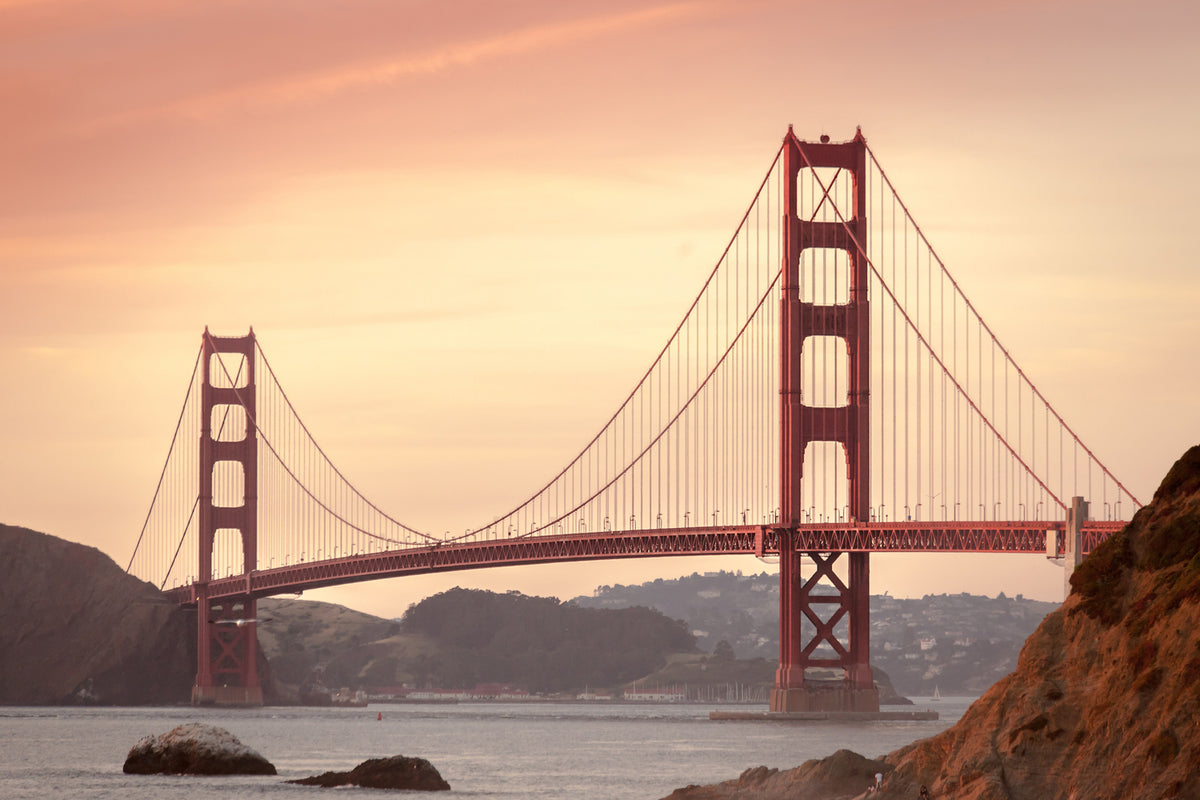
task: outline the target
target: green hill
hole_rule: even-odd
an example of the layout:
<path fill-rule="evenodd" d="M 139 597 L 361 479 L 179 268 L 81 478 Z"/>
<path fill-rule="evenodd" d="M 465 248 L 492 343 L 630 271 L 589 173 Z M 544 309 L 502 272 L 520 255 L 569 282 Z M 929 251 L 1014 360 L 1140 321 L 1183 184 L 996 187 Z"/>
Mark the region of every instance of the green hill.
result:
<path fill-rule="evenodd" d="M 553 599 L 455 588 L 429 598 L 409 608 L 401 621 L 385 620 L 325 603 L 277 598 L 260 601 L 259 616 L 271 620 L 259 626 L 261 643 L 278 681 L 298 690 L 318 669 L 325 687 L 354 689 L 401 685 L 450 689 L 472 688 L 479 683 L 506 683 L 539 694 L 580 691 L 586 687 L 617 687 L 645 676 L 665 666 L 673 654 L 696 652 L 695 639 L 683 623 L 650 609 L 637 607 L 614 610 L 587 609 Z"/>

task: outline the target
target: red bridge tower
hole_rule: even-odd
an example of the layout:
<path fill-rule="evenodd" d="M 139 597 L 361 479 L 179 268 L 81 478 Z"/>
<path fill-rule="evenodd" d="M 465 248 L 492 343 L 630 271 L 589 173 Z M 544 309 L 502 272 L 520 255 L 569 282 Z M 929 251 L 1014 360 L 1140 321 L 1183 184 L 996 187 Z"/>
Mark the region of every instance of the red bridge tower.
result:
<path fill-rule="evenodd" d="M 869 325 L 868 288 L 869 265 L 861 248 L 866 244 L 866 146 L 860 130 L 849 143 L 799 142 L 790 129 L 784 143 L 784 223 L 781 336 L 780 662 L 769 708 L 773 711 L 841 710 L 846 711 L 878 711 L 879 703 L 869 664 L 869 566 L 867 553 L 801 553 L 796 550 L 795 534 L 802 515 L 801 485 L 805 451 L 810 442 L 837 441 L 844 449 L 849 487 L 849 523 L 870 521 L 869 450 Z M 801 357 L 805 346 L 816 336 L 840 337 L 845 343 L 848 355 L 847 396 L 846 405 L 818 406 L 806 404 L 802 394 Z M 826 222 L 800 218 L 797 191 L 800 169 L 841 169 L 852 177 L 852 205 L 848 219 Z M 799 267 L 802 250 L 825 247 L 847 253 L 849 292 L 846 304 L 820 305 L 802 300 Z M 842 667 L 845 679 L 835 683 L 806 680 L 806 667 Z M 816 570 L 806 581 L 801 572 L 801 556 L 808 556 Z M 842 618 L 848 618 L 848 642 L 842 642 L 834 632 Z M 823 578 L 837 590 L 836 595 L 813 592 Z M 814 653 L 824 643 L 836 653 L 834 658 L 815 658 Z M 849 558 L 845 581 L 834 570 L 841 557 Z M 804 620 L 815 632 L 805 641 Z"/>
<path fill-rule="evenodd" d="M 254 333 L 239 338 L 210 336 L 206 328 L 202 344 L 201 431 L 199 454 L 199 576 L 196 584 L 197 602 L 198 670 L 192 694 L 193 704 L 262 705 L 263 699 L 257 671 L 256 599 L 250 596 L 210 602 L 207 587 L 212 578 L 213 552 L 219 533 L 239 535 L 247 584 L 257 564 L 257 453 Z M 218 360 L 217 385 L 213 386 L 214 355 L 227 353 L 242 356 L 236 373 L 228 373 Z M 214 499 L 214 482 L 219 492 Z"/>

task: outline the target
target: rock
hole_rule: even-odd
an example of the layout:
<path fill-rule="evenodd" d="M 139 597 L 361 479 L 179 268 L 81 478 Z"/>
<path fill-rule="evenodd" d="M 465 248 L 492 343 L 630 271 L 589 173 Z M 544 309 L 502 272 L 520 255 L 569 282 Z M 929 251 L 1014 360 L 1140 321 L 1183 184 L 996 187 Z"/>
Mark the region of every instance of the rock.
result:
<path fill-rule="evenodd" d="M 1191 448 L 1168 473 L 1150 505 L 1138 511 L 1131 523 L 1092 552 L 1071 577 L 1072 592 L 1060 609 L 1047 617 L 1023 646 L 1015 671 L 990 688 L 953 728 L 884 756 L 883 787 L 871 800 L 913 800 L 925 784 L 935 800 L 1089 800 L 1093 798 L 1197 798 L 1195 776 L 1200 773 L 1200 625 L 1200 446 Z M 741 793 L 734 780 L 716 786 L 732 788 L 724 794 L 703 793 L 717 787 L 689 787 L 671 796 L 679 800 L 751 797 L 766 800 L 795 796 L 823 800 L 845 796 L 845 789 L 833 783 L 794 796 L 787 787 L 816 772 L 811 765 L 829 763 L 829 774 L 838 773 L 843 754 L 763 777 L 756 793 Z"/>
<path fill-rule="evenodd" d="M 781 771 L 761 766 L 745 770 L 737 779 L 710 786 L 691 786 L 677 790 L 666 800 L 765 800 L 791 798 L 821 798 L 825 800 L 839 800 L 857 797 L 875 782 L 874 774 L 889 772 L 892 768 L 883 762 L 867 759 L 848 750 L 840 750 L 825 759 L 811 760 L 792 770 Z"/>
<path fill-rule="evenodd" d="M 242 744 L 238 739 L 225 729 L 200 723 L 187 723 L 159 736 L 147 736 L 138 741 L 130 751 L 124 764 L 123 771 L 130 774 L 257 775 L 276 775 L 276 768 L 258 753 Z"/>
<path fill-rule="evenodd" d="M 426 759 L 397 755 L 386 758 L 368 759 L 348 772 L 329 772 L 307 778 L 287 781 L 289 783 L 323 787 L 354 786 L 358 787 L 431 791 L 449 790 L 450 786 Z"/>

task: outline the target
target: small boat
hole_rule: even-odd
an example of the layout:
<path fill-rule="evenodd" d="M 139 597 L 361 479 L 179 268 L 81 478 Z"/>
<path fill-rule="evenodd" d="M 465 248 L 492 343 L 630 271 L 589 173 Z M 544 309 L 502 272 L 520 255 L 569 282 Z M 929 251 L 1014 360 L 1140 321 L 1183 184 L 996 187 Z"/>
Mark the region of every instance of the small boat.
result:
<path fill-rule="evenodd" d="M 939 688 L 935 684 L 935 689 L 933 694 L 931 698 L 932 701 L 938 701 L 942 700 Z"/>

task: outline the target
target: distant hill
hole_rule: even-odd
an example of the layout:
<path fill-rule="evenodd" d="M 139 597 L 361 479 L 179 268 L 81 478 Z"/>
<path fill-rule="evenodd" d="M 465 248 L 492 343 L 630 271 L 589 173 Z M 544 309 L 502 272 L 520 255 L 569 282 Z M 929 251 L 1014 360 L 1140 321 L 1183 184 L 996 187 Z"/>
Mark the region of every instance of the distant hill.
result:
<path fill-rule="evenodd" d="M 644 607 L 606 611 L 582 608 L 550 598 L 531 597 L 515 592 L 503 594 L 458 588 L 432 596 L 409 608 L 401 621 L 380 619 L 329 604 L 287 599 L 260 600 L 259 615 L 272 621 L 260 625 L 263 646 L 278 680 L 297 689 L 317 669 L 326 688 L 356 688 L 405 685 L 449 689 L 471 688 L 480 683 L 507 683 L 534 693 L 575 692 L 585 688 L 618 687 L 665 666 L 672 654 L 696 652 L 695 640 L 683 623 Z"/>
<path fill-rule="evenodd" d="M 195 675 L 195 615 L 176 606 L 153 586 L 128 575 L 100 550 L 20 527 L 0 524 L 0 704 L 36 705 L 49 704 L 165 704 L 189 702 Z"/>
<path fill-rule="evenodd" d="M 257 627 L 259 643 L 270 664 L 275 680 L 295 693 L 318 668 L 323 672 L 322 682 L 335 687 L 349 686 L 360 678 L 361 664 L 346 655 L 373 643 L 385 641 L 399 631 L 399 623 L 330 603 L 278 597 L 259 599 L 257 614 L 261 622 Z M 391 684 L 393 677 L 382 675 L 381 685 Z"/>
<path fill-rule="evenodd" d="M 996 598 L 965 594 L 942 595 L 910 600 L 877 595 L 871 596 L 871 662 L 887 671 L 900 694 L 929 695 L 937 688 L 943 693 L 979 693 L 1015 667 L 1020 646 L 1046 615 L 1057 609 L 1059 604 L 1001 595 Z M 739 658 L 778 659 L 778 576 L 767 572 L 751 575 L 721 571 L 631 585 L 600 586 L 593 595 L 574 598 L 572 602 L 583 607 L 614 609 L 632 606 L 648 606 L 686 622 L 702 649 L 710 651 L 721 641 L 729 642 Z M 838 632 L 845 636 L 845 622 Z"/>

